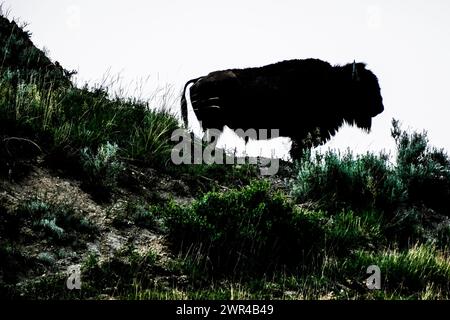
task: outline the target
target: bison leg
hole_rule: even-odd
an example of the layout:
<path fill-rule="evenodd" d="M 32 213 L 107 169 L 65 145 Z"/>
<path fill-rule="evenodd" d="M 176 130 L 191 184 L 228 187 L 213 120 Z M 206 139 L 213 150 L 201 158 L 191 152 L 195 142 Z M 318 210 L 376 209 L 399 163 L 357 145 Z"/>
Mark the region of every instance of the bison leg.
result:
<path fill-rule="evenodd" d="M 292 160 L 299 160 L 301 157 L 303 153 L 304 147 L 303 143 L 300 142 L 302 141 L 296 138 L 291 138 L 292 142 L 291 148 L 290 151 L 290 155 Z"/>

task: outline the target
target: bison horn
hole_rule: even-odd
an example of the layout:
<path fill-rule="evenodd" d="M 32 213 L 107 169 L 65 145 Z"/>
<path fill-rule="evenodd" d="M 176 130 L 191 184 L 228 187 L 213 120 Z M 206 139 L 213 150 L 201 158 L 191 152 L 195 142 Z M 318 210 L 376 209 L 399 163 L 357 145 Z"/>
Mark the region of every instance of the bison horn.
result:
<path fill-rule="evenodd" d="M 359 80 L 358 71 L 357 73 L 356 63 L 354 59 L 353 63 L 352 72 L 352 80 L 358 81 Z"/>

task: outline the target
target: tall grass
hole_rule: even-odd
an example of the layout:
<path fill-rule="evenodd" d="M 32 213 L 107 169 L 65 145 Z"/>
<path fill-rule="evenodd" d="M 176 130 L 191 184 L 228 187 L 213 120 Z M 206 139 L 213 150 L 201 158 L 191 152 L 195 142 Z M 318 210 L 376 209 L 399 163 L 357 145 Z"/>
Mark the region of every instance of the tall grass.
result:
<path fill-rule="evenodd" d="M 434 246 L 425 244 L 416 244 L 407 250 L 400 251 L 397 249 L 386 249 L 379 252 L 371 252 L 360 250 L 356 251 L 346 264 L 347 272 L 351 270 L 355 271 L 367 268 L 367 266 L 375 264 L 380 267 L 382 278 L 382 285 L 385 290 L 396 290 L 400 293 L 411 293 L 418 292 L 430 286 L 441 289 L 448 294 L 450 287 L 450 260 L 448 255 L 441 251 L 437 250 Z"/>
<path fill-rule="evenodd" d="M 146 102 L 132 99 L 109 98 L 107 90 L 103 88 L 87 88 L 64 87 L 44 89 L 32 80 L 28 82 L 20 82 L 17 86 L 5 78 L 4 74 L 0 74 L 0 134 L 3 139 L 13 136 L 26 138 L 35 142 L 48 155 L 56 154 L 71 157 L 79 157 L 81 150 L 87 148 L 94 152 L 101 146 L 109 143 L 118 145 L 118 155 L 127 160 L 155 166 L 164 164 L 169 158 L 172 145 L 170 139 L 172 133 L 179 125 L 177 119 L 169 113 L 164 111 L 152 111 Z"/>
<path fill-rule="evenodd" d="M 177 118 L 165 110 L 150 108 L 150 99 L 153 104 L 158 103 L 152 96 L 147 101 L 110 94 L 109 87 L 101 85 L 92 87 L 85 86 L 81 88 L 76 87 L 70 79 L 74 73 L 64 69 L 56 62 L 52 62 L 43 51 L 35 47 L 30 39 L 30 33 L 21 29 L 17 24 L 0 15 L 0 60 L 0 162 L 10 165 L 20 156 L 27 157 L 26 150 L 31 144 L 25 145 L 24 141 L 33 142 L 45 156 L 53 159 L 54 165 L 73 158 L 77 164 L 80 160 L 80 151 L 86 149 L 94 154 L 98 148 L 109 143 L 118 145 L 118 155 L 124 159 L 152 166 L 160 166 L 166 162 L 170 155 L 171 143 L 170 138 L 172 131 L 179 127 Z M 160 109 L 168 104 L 171 94 L 163 92 L 159 104 Z M 21 144 L 16 140 L 8 146 L 4 143 L 11 137 L 19 137 Z M 19 155 L 15 149 L 21 149 L 26 152 Z M 32 158 L 35 153 L 27 155 Z"/>

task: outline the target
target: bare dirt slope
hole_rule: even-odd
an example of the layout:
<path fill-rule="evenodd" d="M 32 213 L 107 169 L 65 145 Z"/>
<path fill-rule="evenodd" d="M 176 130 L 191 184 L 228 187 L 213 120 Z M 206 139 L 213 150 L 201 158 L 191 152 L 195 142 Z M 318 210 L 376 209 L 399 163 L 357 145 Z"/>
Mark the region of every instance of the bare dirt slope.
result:
<path fill-rule="evenodd" d="M 154 171 L 144 173 L 137 170 L 131 175 L 141 176 L 135 180 L 141 179 L 141 192 L 134 193 L 127 190 L 118 189 L 109 202 L 96 202 L 91 195 L 82 189 L 81 182 L 69 177 L 61 177 L 55 172 L 38 164 L 31 167 L 29 172 L 19 181 L 4 179 L 0 180 L 0 202 L 5 210 L 2 214 L 5 221 L 13 215 L 20 214 L 20 208 L 26 204 L 35 203 L 47 203 L 54 207 L 70 208 L 74 215 L 84 218 L 92 225 L 88 233 L 76 233 L 74 241 L 65 241 L 61 243 L 53 241 L 33 228 L 34 221 L 25 221 L 14 231 L 20 234 L 11 245 L 29 259 L 41 262 L 42 267 L 34 270 L 25 270 L 21 273 L 22 281 L 26 281 L 51 273 L 65 273 L 70 266 L 79 266 L 91 255 L 95 255 L 99 261 L 107 260 L 123 249 L 131 246 L 140 254 L 144 255 L 150 251 L 157 254 L 161 263 L 171 258 L 171 254 L 164 235 L 155 228 L 137 225 L 125 212 L 130 210 L 130 204 L 139 203 L 145 203 L 149 199 L 153 199 L 155 192 L 159 197 L 185 203 L 189 202 L 193 199 L 188 196 L 188 187 L 181 181 L 174 180 L 169 177 Z M 71 230 L 65 230 L 68 234 Z"/>

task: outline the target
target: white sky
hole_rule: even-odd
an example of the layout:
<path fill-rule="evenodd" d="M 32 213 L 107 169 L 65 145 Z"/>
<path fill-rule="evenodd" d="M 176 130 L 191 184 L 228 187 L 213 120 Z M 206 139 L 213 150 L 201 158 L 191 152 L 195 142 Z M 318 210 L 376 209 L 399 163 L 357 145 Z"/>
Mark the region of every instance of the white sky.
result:
<path fill-rule="evenodd" d="M 401 120 L 405 128 L 426 129 L 433 144 L 450 150 L 450 1 L 443 0 L 415 1 L 388 0 L 359 1 L 355 0 L 333 1 L 265 0 L 153 0 L 149 1 L 129 0 L 125 1 L 103 0 L 5 0 L 3 6 L 12 10 L 10 16 L 29 23 L 28 29 L 33 33 L 32 39 L 38 47 L 49 49 L 51 59 L 58 60 L 65 68 L 78 70 L 80 81 L 98 82 L 108 70 L 111 75 L 121 74 L 123 84 L 130 84 L 130 94 L 134 94 L 135 80 L 150 77 L 144 84 L 143 96 L 148 97 L 157 86 L 172 85 L 177 95 L 187 80 L 221 69 L 259 66 L 287 59 L 316 57 L 334 64 L 344 64 L 355 60 L 367 63 L 369 68 L 378 76 L 386 110 L 374 119 L 372 133 L 368 135 L 355 128 L 343 128 L 325 147 L 351 148 L 356 151 L 390 149 L 393 144 L 390 135 L 390 124 L 392 116 Z"/>

